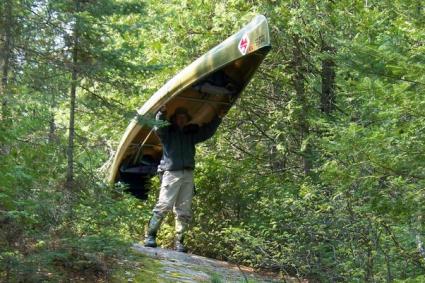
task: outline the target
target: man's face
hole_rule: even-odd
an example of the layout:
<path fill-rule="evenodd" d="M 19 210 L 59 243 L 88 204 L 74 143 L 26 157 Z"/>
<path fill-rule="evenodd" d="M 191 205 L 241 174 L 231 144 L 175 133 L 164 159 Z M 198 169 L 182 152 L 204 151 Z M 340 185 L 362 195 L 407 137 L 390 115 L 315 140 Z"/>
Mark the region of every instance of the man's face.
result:
<path fill-rule="evenodd" d="M 183 114 L 178 114 L 175 119 L 176 123 L 176 124 L 179 128 L 183 128 L 188 122 L 188 118 L 187 115 Z"/>

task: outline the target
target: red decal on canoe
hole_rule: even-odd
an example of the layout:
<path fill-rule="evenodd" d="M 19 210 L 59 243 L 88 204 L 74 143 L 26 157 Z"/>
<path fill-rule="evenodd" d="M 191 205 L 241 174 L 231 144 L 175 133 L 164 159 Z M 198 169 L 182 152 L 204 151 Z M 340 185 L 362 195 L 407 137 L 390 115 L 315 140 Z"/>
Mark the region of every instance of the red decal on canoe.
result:
<path fill-rule="evenodd" d="M 249 45 L 250 42 L 248 37 L 246 33 L 241 39 L 238 45 L 238 48 L 242 55 L 245 55 L 247 53 Z"/>

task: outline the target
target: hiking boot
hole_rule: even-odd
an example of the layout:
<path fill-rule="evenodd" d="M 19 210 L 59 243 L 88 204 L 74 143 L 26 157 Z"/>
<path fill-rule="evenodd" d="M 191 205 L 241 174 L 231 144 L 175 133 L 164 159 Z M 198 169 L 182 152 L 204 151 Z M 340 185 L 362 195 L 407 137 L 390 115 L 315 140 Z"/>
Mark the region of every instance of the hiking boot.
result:
<path fill-rule="evenodd" d="M 144 246 L 149 247 L 157 247 L 156 238 L 158 230 L 161 224 L 163 218 L 162 216 L 155 213 L 154 213 L 149 221 L 147 232 L 145 237 Z"/>
<path fill-rule="evenodd" d="M 144 244 L 145 247 L 150 247 L 155 248 L 157 247 L 156 238 L 156 237 L 152 235 L 148 235 L 145 239 Z"/>
<path fill-rule="evenodd" d="M 184 241 L 177 239 L 175 243 L 175 248 L 177 252 L 187 253 L 188 250 L 187 249 L 183 243 L 183 242 Z"/>
<path fill-rule="evenodd" d="M 179 217 L 181 218 L 176 218 L 176 230 L 175 247 L 176 251 L 186 253 L 187 251 L 187 249 L 184 244 L 184 234 L 187 229 L 189 220 L 188 217 Z"/>

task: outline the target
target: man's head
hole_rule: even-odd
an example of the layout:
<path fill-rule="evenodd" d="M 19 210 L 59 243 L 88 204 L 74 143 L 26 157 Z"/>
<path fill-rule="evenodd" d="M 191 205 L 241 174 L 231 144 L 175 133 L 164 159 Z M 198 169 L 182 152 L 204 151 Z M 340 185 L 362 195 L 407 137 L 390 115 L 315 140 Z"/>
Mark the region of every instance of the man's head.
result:
<path fill-rule="evenodd" d="M 183 128 L 191 119 L 187 109 L 183 107 L 177 107 L 175 111 L 172 118 L 172 122 L 180 128 Z"/>

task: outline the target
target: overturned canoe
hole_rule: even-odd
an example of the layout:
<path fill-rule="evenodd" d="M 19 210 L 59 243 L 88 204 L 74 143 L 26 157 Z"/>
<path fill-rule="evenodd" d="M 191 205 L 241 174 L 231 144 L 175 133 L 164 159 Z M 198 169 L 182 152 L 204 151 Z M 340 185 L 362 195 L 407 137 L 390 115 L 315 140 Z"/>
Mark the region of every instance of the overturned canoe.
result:
<path fill-rule="evenodd" d="M 201 125 L 210 121 L 215 114 L 223 110 L 227 111 L 234 103 L 250 80 L 271 47 L 267 19 L 260 14 L 238 32 L 231 36 L 186 67 L 156 92 L 138 111 L 139 116 L 152 117 L 162 106 L 166 105 L 168 115 L 173 114 L 176 108 L 182 106 L 189 110 L 192 119 L 190 123 Z M 109 181 L 113 182 L 122 181 L 126 182 L 124 174 L 135 176 L 137 181 L 138 175 L 147 176 L 153 173 L 162 155 L 162 147 L 159 139 L 148 123 L 144 124 L 136 117 L 128 126 L 122 138 L 110 168 Z"/>

